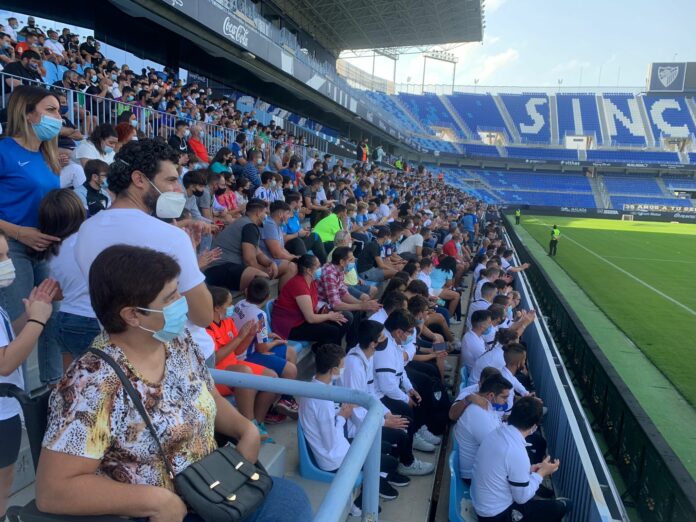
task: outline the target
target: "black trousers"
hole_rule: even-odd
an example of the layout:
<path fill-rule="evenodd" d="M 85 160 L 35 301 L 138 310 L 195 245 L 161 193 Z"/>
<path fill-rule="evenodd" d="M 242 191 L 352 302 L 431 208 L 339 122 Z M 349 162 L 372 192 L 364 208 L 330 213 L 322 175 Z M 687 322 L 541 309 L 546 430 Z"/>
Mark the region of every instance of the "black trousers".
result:
<path fill-rule="evenodd" d="M 520 216 L 515 216 L 515 222 L 518 226 L 520 223 Z"/>
<path fill-rule="evenodd" d="M 406 433 L 408 438 L 404 449 L 404 453 L 400 455 L 400 461 L 405 465 L 410 465 L 414 459 L 412 447 L 413 445 L 413 437 L 423 424 L 419 423 L 420 419 L 416 419 L 416 415 L 413 409 L 406 403 L 400 400 L 395 400 L 385 396 L 381 399 L 383 404 L 389 409 L 392 414 L 406 418 L 409 422 Z M 398 430 L 390 430 L 393 431 L 400 431 Z"/>
<path fill-rule="evenodd" d="M 478 515 L 479 522 L 545 522 L 560 522 L 566 513 L 567 509 L 564 503 L 554 500 L 535 500 L 533 499 L 521 505 L 514 503 L 507 509 L 501 513 L 493 517 L 485 517 Z M 513 511 L 517 512 L 513 516 Z"/>
<path fill-rule="evenodd" d="M 382 453 L 388 453 L 395 458 L 401 463 L 407 466 L 411 464 L 414 459 L 412 449 L 412 438 L 406 430 L 384 427 L 382 429 Z"/>
<path fill-rule="evenodd" d="M 417 361 L 412 361 L 407 364 L 405 369 L 410 381 L 421 396 L 422 403 L 416 408 L 424 413 L 424 423 L 429 431 L 437 436 L 443 434 L 449 421 L 448 413 L 451 405 L 449 397 L 443 384 L 437 366 L 427 362 Z"/>
<path fill-rule="evenodd" d="M 319 260 L 322 265 L 326 263 L 327 258 L 327 254 L 324 248 L 324 245 L 316 234 L 311 234 L 302 238 L 297 237 L 289 241 L 284 245 L 287 251 L 296 256 L 301 256 L 308 253 L 310 249 Z"/>
<path fill-rule="evenodd" d="M 549 256 L 555 256 L 557 251 L 557 245 L 558 241 L 555 239 L 551 239 L 549 243 Z"/>
<path fill-rule="evenodd" d="M 347 323 L 341 324 L 331 321 L 327 321 L 313 324 L 305 322 L 289 331 L 289 339 L 328 343 L 333 343 L 340 344 L 343 338 L 352 326 L 352 315 L 344 312 L 343 315 L 348 319 Z"/>

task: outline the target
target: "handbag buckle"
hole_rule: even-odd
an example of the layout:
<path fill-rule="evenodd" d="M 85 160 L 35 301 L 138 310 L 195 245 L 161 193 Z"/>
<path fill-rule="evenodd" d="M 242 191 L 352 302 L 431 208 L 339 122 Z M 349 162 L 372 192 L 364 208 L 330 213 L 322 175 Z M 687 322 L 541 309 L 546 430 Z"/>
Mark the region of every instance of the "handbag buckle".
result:
<path fill-rule="evenodd" d="M 216 481 L 209 485 L 210 490 L 211 489 L 214 489 L 216 487 L 220 484 L 220 481 Z"/>
<path fill-rule="evenodd" d="M 244 464 L 243 461 L 241 461 L 235 466 L 235 470 L 239 470 L 243 465 Z"/>
<path fill-rule="evenodd" d="M 252 481 L 256 481 L 260 478 L 258 473 L 254 473 L 250 478 Z"/>
<path fill-rule="evenodd" d="M 233 494 L 226 498 L 230 502 L 232 502 L 236 500 L 236 494 Z"/>

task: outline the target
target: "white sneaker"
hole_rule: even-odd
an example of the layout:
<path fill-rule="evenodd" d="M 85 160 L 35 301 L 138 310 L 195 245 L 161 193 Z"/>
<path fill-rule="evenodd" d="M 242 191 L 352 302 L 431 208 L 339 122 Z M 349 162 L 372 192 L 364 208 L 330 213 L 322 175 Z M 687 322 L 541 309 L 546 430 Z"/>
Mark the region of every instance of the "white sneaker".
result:
<path fill-rule="evenodd" d="M 435 451 L 435 446 L 429 442 L 428 442 L 421 436 L 420 432 L 416 432 L 414 436 L 413 443 L 413 449 L 416 450 L 430 453 Z"/>
<path fill-rule="evenodd" d="M 419 429 L 418 433 L 422 438 L 422 439 L 431 444 L 435 446 L 439 445 L 441 442 L 441 438 L 431 433 L 426 427 L 427 426 L 423 426 Z"/>
<path fill-rule="evenodd" d="M 462 319 L 450 318 L 450 324 L 454 325 L 458 325 L 462 323 Z"/>
<path fill-rule="evenodd" d="M 398 467 L 398 473 L 409 476 L 418 476 L 427 475 L 434 472 L 434 464 L 421 461 L 415 458 L 413 462 L 410 466 L 406 466 L 400 463 Z"/>
<path fill-rule="evenodd" d="M 444 368 L 445 372 L 450 372 L 454 370 L 454 366 L 449 362 L 446 359 L 444 362 Z"/>

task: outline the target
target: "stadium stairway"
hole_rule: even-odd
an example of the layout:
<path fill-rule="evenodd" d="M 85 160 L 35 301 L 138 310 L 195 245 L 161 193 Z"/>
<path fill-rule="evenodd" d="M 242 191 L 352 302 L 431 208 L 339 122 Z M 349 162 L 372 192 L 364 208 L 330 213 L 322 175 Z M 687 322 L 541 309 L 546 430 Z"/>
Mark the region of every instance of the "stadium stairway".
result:
<path fill-rule="evenodd" d="M 613 208 L 609 194 L 609 193 L 604 182 L 604 178 L 601 174 L 597 174 L 595 178 L 595 182 L 603 205 L 599 208 L 604 208 L 609 209 Z"/>
<path fill-rule="evenodd" d="M 464 135 L 466 136 L 467 140 L 476 140 L 477 138 L 472 132 L 466 123 L 459 115 L 455 109 L 452 105 L 447 96 L 441 95 L 437 95 L 441 102 Z"/>
<path fill-rule="evenodd" d="M 599 208 L 607 208 L 604 197 L 603 199 L 602 189 L 598 181 L 597 177 L 592 176 L 588 176 L 588 180 L 592 189 L 592 193 L 594 198 L 596 207 Z"/>
<path fill-rule="evenodd" d="M 514 143 L 521 143 L 521 137 L 519 131 L 501 97 L 494 94 L 492 97 L 496 106 L 502 117 L 505 123 L 510 136 L 512 137 Z M 502 152 L 500 156 L 503 156 Z"/>
<path fill-rule="evenodd" d="M 603 96 L 600 94 L 595 97 L 599 120 L 600 122 L 600 127 L 602 136 L 597 138 L 597 145 L 609 145 L 611 140 L 606 122 L 605 110 Z"/>
<path fill-rule="evenodd" d="M 655 179 L 658 186 L 661 190 L 662 192 L 665 197 L 674 197 L 674 195 L 668 188 L 664 182 L 663 178 L 659 176 Z"/>
<path fill-rule="evenodd" d="M 557 114 L 557 99 L 555 95 L 551 94 L 549 96 L 549 112 L 550 122 L 551 144 L 559 144 L 559 136 Z"/>
<path fill-rule="evenodd" d="M 422 131 L 426 137 L 433 138 L 433 132 L 425 127 L 420 119 L 418 119 L 408 107 L 403 103 L 399 97 L 395 95 L 391 97 L 393 101 L 403 113 L 409 117 Z"/>

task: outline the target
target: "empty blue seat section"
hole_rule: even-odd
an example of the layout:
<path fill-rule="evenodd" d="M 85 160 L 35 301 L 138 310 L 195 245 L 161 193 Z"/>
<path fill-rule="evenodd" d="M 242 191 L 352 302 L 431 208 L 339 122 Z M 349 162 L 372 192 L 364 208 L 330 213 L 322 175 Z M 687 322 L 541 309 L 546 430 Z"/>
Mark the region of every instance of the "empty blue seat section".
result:
<path fill-rule="evenodd" d="M 602 143 L 602 135 L 595 94 L 559 94 L 556 96 L 558 127 L 559 137 L 562 143 L 566 135 L 590 135 L 595 137 L 597 143 Z M 578 109 L 573 109 L 575 104 Z M 573 100 L 577 100 L 574 104 Z"/>
<path fill-rule="evenodd" d="M 660 145 L 660 137 L 674 137 L 685 138 L 696 133 L 696 125 L 690 113 L 687 105 L 686 98 L 667 98 L 651 96 L 643 96 L 647 114 L 650 121 L 652 132 L 657 144 Z"/>
<path fill-rule="evenodd" d="M 552 174 L 528 172 L 501 171 L 491 170 L 477 170 L 473 171 L 495 189 L 516 189 L 542 191 L 566 191 L 592 193 L 592 189 L 587 178 L 580 174 Z"/>
<path fill-rule="evenodd" d="M 651 163 L 658 164 L 681 163 L 678 154 L 673 152 L 655 151 L 623 150 L 587 150 L 587 161 L 594 161 L 628 163 Z"/>
<path fill-rule="evenodd" d="M 458 114 L 473 133 L 480 131 L 494 131 L 503 132 L 509 137 L 509 133 L 504 120 L 497 107 L 493 98 L 490 94 L 476 94 L 457 93 L 448 96 L 448 99 Z"/>
<path fill-rule="evenodd" d="M 610 176 L 604 175 L 604 183 L 606 188 L 610 195 L 619 194 L 641 195 L 650 196 L 664 196 L 661 189 L 658 185 L 654 176 L 626 175 L 628 176 Z"/>
<path fill-rule="evenodd" d="M 696 153 L 692 152 L 690 152 L 689 154 L 688 152 L 689 163 L 694 164 L 696 164 Z"/>
<path fill-rule="evenodd" d="M 690 199 L 670 198 L 643 197 L 633 196 L 610 196 L 613 208 L 621 210 L 624 204 L 662 205 L 688 207 L 692 207 Z"/>
<path fill-rule="evenodd" d="M 398 96 L 401 101 L 422 124 L 428 127 L 443 127 L 452 129 L 455 135 L 464 138 L 463 134 L 447 109 L 443 104 L 437 95 L 430 93 L 419 95 L 404 93 L 400 93 Z"/>
<path fill-rule="evenodd" d="M 422 147 L 430 151 L 438 151 L 448 153 L 457 153 L 459 152 L 455 146 L 451 143 L 443 140 L 438 139 L 434 137 L 430 139 L 419 137 L 413 137 L 412 139 L 416 142 Z"/>
<path fill-rule="evenodd" d="M 464 150 L 466 156 L 476 157 L 480 156 L 499 157 L 500 155 L 498 150 L 496 146 L 492 145 L 476 144 L 465 144 L 461 146 Z"/>
<path fill-rule="evenodd" d="M 423 131 L 414 120 L 399 107 L 388 94 L 375 91 L 364 91 L 365 96 L 371 100 L 383 110 L 387 113 L 395 117 L 395 119 L 401 123 L 403 132 L 413 132 L 422 133 Z"/>
<path fill-rule="evenodd" d="M 549 101 L 547 95 L 542 93 L 535 94 L 500 94 L 499 97 L 503 102 L 523 142 L 528 143 L 542 143 L 547 144 L 551 142 L 550 121 Z"/>
<path fill-rule="evenodd" d="M 625 145 L 632 146 L 646 146 L 645 128 L 640 114 L 638 102 L 633 94 L 625 94 L 603 94 L 604 106 L 604 112 L 609 136 L 605 143 L 617 146 Z"/>
<path fill-rule="evenodd" d="M 498 190 L 497 193 L 503 198 L 505 202 L 513 204 L 523 204 L 541 206 L 569 206 L 578 207 L 595 208 L 596 206 L 594 198 L 592 194 L 563 193 L 559 192 L 536 192 L 528 191 Z"/>
<path fill-rule="evenodd" d="M 668 189 L 672 191 L 681 190 L 696 191 L 696 181 L 695 179 L 683 176 L 663 176 L 663 180 Z"/>
<path fill-rule="evenodd" d="M 565 160 L 578 161 L 578 155 L 577 150 L 571 149 L 519 147 L 506 147 L 508 157 L 516 158 L 544 159 L 561 161 Z"/>

